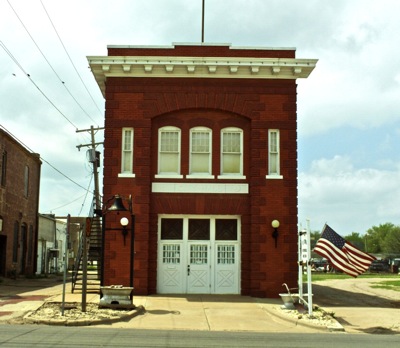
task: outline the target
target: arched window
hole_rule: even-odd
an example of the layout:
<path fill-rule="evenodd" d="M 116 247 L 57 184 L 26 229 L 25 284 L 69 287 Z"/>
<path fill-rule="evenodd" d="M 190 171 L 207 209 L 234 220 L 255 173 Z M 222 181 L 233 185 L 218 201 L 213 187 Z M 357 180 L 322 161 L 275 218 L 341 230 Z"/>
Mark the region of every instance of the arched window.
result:
<path fill-rule="evenodd" d="M 18 257 L 19 239 L 19 222 L 17 221 L 15 221 L 14 226 L 13 245 L 13 257 L 12 259 L 14 263 L 17 263 L 18 261 Z"/>
<path fill-rule="evenodd" d="M 221 173 L 220 178 L 225 178 L 232 177 L 236 178 L 239 176 L 243 176 L 243 130 L 239 128 L 229 127 L 221 130 Z"/>
<path fill-rule="evenodd" d="M 211 168 L 212 158 L 212 132 L 210 128 L 204 127 L 195 127 L 190 130 L 190 177 L 201 176 L 199 177 L 211 176 L 212 172 L 212 166 Z"/>
<path fill-rule="evenodd" d="M 181 144 L 181 131 L 178 127 L 167 126 L 159 129 L 158 146 L 158 177 L 162 176 L 175 177 L 182 177 L 180 174 L 180 166 Z"/>

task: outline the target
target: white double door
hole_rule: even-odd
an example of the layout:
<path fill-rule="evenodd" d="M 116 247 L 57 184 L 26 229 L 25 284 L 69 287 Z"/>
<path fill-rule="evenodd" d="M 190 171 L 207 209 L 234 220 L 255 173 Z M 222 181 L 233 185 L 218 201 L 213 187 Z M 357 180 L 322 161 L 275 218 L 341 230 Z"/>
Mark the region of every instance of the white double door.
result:
<path fill-rule="evenodd" d="M 236 233 L 236 241 L 233 236 L 231 240 L 218 240 L 218 234 L 215 233 L 216 227 L 215 218 L 208 219 L 210 226 L 210 231 L 208 240 L 189 240 L 188 225 L 190 218 L 183 218 L 182 225 L 182 239 L 175 240 L 159 238 L 158 261 L 157 292 L 161 294 L 166 293 L 211 294 L 239 294 L 240 274 L 240 253 L 238 237 L 239 233 Z"/>

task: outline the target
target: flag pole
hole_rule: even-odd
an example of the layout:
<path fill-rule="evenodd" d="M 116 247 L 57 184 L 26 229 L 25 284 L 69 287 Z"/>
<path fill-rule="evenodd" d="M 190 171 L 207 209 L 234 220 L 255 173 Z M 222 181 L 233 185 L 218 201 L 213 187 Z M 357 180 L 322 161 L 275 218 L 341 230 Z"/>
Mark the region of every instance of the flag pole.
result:
<path fill-rule="evenodd" d="M 313 297 L 312 290 L 312 283 L 311 262 L 311 246 L 310 241 L 311 243 L 310 232 L 311 234 L 310 227 L 310 219 L 307 219 L 307 239 L 308 251 L 307 272 L 307 282 L 308 302 L 308 312 L 311 317 L 313 314 L 313 308 L 312 295 Z"/>
<path fill-rule="evenodd" d="M 300 225 L 300 230 L 298 234 L 298 282 L 299 298 L 302 298 L 303 296 L 303 268 L 302 249 L 302 237 L 303 231 L 301 226 Z"/>
<path fill-rule="evenodd" d="M 202 28 L 201 39 L 201 43 L 204 43 L 204 25 L 205 9 L 205 0 L 202 0 Z"/>

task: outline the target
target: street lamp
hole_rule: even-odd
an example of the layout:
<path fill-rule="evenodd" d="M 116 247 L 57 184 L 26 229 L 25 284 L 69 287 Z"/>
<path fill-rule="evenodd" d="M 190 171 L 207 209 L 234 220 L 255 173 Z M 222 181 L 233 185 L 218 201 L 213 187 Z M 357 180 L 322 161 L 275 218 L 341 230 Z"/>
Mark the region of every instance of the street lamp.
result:
<path fill-rule="evenodd" d="M 111 197 L 104 205 L 103 210 L 99 213 L 102 217 L 102 249 L 101 272 L 101 286 L 104 286 L 104 270 L 105 248 L 105 237 L 106 231 L 121 231 L 123 236 L 124 242 L 124 246 L 126 246 L 126 238 L 129 233 L 128 228 L 129 222 L 131 227 L 130 230 L 131 234 L 130 253 L 130 265 L 129 286 L 133 288 L 134 270 L 134 244 L 135 222 L 135 215 L 133 214 L 132 203 L 132 198 L 130 194 L 128 197 L 123 197 L 118 194 Z M 126 217 L 122 217 L 120 220 L 121 228 L 106 228 L 106 218 L 107 214 L 114 212 L 120 213 L 124 211 L 129 212 L 130 216 L 130 220 Z M 125 200 L 128 204 L 128 210 L 124 205 L 123 200 Z M 109 207 L 108 205 L 112 202 L 112 203 Z M 98 210 L 96 213 L 99 214 Z"/>

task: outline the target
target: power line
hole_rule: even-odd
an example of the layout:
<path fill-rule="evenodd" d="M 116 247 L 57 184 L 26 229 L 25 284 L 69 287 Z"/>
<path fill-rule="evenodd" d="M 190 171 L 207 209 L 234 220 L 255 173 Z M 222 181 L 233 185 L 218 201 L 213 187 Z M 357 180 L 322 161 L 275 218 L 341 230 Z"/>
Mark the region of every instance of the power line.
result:
<path fill-rule="evenodd" d="M 79 197 L 67 203 L 62 205 L 55 208 L 45 210 L 45 211 L 50 212 L 63 208 L 79 200 L 84 197 L 85 197 L 84 201 L 82 205 L 83 206 L 86 199 L 87 193 L 83 194 L 85 195 L 82 195 Z M 78 217 L 80 214 L 79 212 Z M 82 212 L 82 207 L 81 210 Z"/>
<path fill-rule="evenodd" d="M 71 97 L 85 114 L 88 117 L 94 122 L 96 123 L 90 116 L 83 108 L 76 98 L 74 97 L 64 81 L 63 81 L 54 68 L 35 40 L 16 11 L 8 0 L 7 1 L 7 2 L 18 19 L 30 38 L 44 59 L 58 79 Z"/>
<path fill-rule="evenodd" d="M 55 167 L 46 160 L 39 154 L 39 158 L 48 165 L 52 168 L 57 172 L 70 181 L 79 187 L 83 189 L 87 192 L 89 192 L 93 194 L 93 191 L 91 191 L 81 185 L 72 179 Z M 28 150 L 33 153 L 37 153 L 34 151 L 25 144 L 1 124 L 0 125 L 1 129 L 2 128 L 17 141 L 22 145 Z"/>
<path fill-rule="evenodd" d="M 84 87 L 89 95 L 95 106 L 102 116 L 102 112 L 99 108 L 93 97 L 90 92 L 83 80 L 76 67 L 67 50 L 53 22 L 50 17 L 48 12 L 45 7 L 42 1 L 43 0 L 40 0 L 44 10 L 56 34 L 63 48 L 73 67 Z M 94 120 L 93 121 L 96 123 Z"/>
<path fill-rule="evenodd" d="M 19 68 L 21 69 L 24 74 L 39 91 L 48 101 L 71 125 L 76 129 L 78 129 L 78 127 L 63 113 L 62 112 L 53 102 L 40 88 L 33 80 L 30 74 L 28 74 L 19 62 L 7 47 L 1 40 L 0 42 L 0 46 L 2 46 L 5 51 Z"/>

